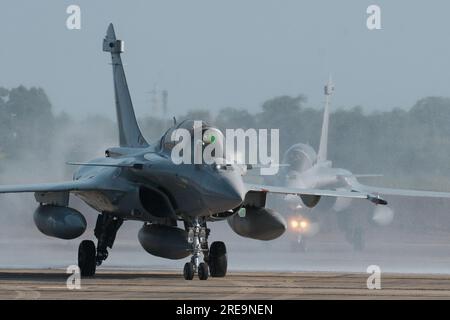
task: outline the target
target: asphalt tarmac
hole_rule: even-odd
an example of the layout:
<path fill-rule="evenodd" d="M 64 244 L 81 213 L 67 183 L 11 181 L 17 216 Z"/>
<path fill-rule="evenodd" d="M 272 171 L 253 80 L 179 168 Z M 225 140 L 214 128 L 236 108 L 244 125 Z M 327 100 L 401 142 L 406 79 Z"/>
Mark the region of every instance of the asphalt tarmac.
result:
<path fill-rule="evenodd" d="M 226 278 L 217 279 L 185 281 L 182 276 L 183 265 L 189 259 L 171 260 L 154 257 L 145 252 L 135 238 L 142 223 L 127 222 L 120 231 L 108 259 L 99 269 L 95 278 L 81 279 L 81 289 L 69 290 L 66 285 L 67 278 L 66 267 L 76 264 L 79 241 L 86 239 L 96 239 L 92 233 L 95 222 L 90 221 L 90 227 L 82 238 L 69 241 L 55 239 L 44 236 L 34 227 L 31 214 L 16 217 L 9 215 L 0 216 L 0 299 L 228 299 L 422 299 L 435 298 L 450 299 L 450 231 L 445 228 L 450 222 L 450 218 L 444 210 L 440 217 L 436 211 L 421 209 L 426 215 L 420 215 L 412 220 L 402 219 L 398 212 L 399 224 L 384 228 L 368 226 L 365 234 L 366 244 L 363 251 L 355 251 L 335 226 L 323 227 L 318 235 L 308 240 L 306 253 L 299 251 L 289 239 L 289 234 L 272 242 L 263 242 L 242 238 L 232 233 L 226 223 L 213 224 L 214 230 L 211 241 L 223 240 L 227 244 L 229 273 Z M 381 290 L 368 290 L 366 283 L 368 277 L 367 268 L 374 265 L 381 269 Z"/>
<path fill-rule="evenodd" d="M 450 276 L 442 275 L 382 274 L 380 290 L 368 290 L 367 283 L 368 274 L 361 273 L 301 272 L 268 273 L 264 272 L 232 272 L 224 278 L 211 278 L 206 281 L 195 279 L 191 281 L 184 280 L 180 272 L 172 271 L 103 270 L 92 278 L 81 278 L 80 289 L 69 289 L 66 284 L 69 276 L 64 270 L 52 269 L 5 269 L 0 271 L 0 299 L 165 299 L 223 299 L 227 300 L 242 299 L 450 299 Z"/>

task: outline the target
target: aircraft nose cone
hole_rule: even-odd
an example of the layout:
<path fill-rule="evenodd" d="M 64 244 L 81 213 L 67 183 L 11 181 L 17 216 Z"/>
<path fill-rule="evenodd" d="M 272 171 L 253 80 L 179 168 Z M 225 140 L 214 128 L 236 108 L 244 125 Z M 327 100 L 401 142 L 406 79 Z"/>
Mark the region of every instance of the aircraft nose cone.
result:
<path fill-rule="evenodd" d="M 245 195 L 244 191 L 244 187 L 242 179 L 233 179 L 233 177 L 224 177 L 223 181 L 223 187 L 220 193 L 220 197 L 221 197 L 224 204 L 228 208 L 227 210 L 236 208 L 243 202 Z"/>
<path fill-rule="evenodd" d="M 243 192 L 241 188 L 237 188 L 236 186 L 232 185 L 225 187 L 224 189 L 225 189 L 221 194 L 221 196 L 226 203 L 227 203 L 230 208 L 235 208 L 237 207 L 243 202 L 244 198 Z"/>
<path fill-rule="evenodd" d="M 232 176 L 223 176 L 218 180 L 217 180 L 214 186 L 214 193 L 207 196 L 206 201 L 209 208 L 213 211 L 218 212 L 222 212 L 233 209 L 241 205 L 244 199 L 245 195 L 245 189 L 241 178 Z"/>

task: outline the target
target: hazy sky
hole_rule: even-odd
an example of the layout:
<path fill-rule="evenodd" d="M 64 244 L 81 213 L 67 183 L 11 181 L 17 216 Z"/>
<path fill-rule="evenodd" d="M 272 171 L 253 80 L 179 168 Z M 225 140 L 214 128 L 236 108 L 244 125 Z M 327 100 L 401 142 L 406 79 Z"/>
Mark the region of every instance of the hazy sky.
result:
<path fill-rule="evenodd" d="M 0 54 L 1 86 L 12 87 L 22 84 L 44 87 L 56 109 L 79 115 L 98 113 L 114 117 L 112 75 L 109 56 L 100 49 L 109 22 L 113 22 L 119 39 L 125 40 L 125 53 L 123 57 L 131 93 L 138 117 L 151 113 L 149 92 L 155 83 L 169 91 L 169 105 L 173 113 L 179 114 L 193 108 L 206 108 L 214 111 L 229 106 L 257 111 L 263 101 L 274 96 L 306 94 L 312 107 L 322 104 L 323 84 L 331 72 L 336 83 L 335 107 L 362 105 L 368 110 L 383 110 L 399 107 L 409 108 L 417 99 L 430 95 L 450 96 L 450 1 L 372 0 L 320 1 L 282 0 L 188 0 L 73 1 L 51 0 L 32 1 L 2 0 L 0 14 Z M 366 9 L 371 4 L 378 4 L 382 11 L 382 30 L 369 31 L 366 26 Z M 66 25 L 66 9 L 71 3 L 81 6 L 81 30 L 67 30 Z"/>

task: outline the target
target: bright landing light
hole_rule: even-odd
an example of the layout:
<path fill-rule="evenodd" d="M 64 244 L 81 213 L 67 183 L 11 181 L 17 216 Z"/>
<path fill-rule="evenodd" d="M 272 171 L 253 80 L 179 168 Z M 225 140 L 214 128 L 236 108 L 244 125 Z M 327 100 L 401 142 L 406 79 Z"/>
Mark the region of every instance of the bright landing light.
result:
<path fill-rule="evenodd" d="M 300 227 L 303 229 L 305 229 L 309 226 L 308 225 L 307 221 L 302 220 L 300 223 Z"/>
<path fill-rule="evenodd" d="M 308 221 L 305 220 L 293 219 L 291 220 L 290 221 L 290 225 L 292 229 L 296 230 L 300 230 L 305 231 L 309 226 L 309 225 Z"/>

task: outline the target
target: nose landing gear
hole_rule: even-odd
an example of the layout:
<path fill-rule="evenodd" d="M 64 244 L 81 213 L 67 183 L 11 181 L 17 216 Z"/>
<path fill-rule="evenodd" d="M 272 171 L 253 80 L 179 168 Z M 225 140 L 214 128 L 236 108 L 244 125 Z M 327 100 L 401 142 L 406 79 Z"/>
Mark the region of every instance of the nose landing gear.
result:
<path fill-rule="evenodd" d="M 307 251 L 306 240 L 304 236 L 300 234 L 297 237 L 297 239 L 291 243 L 291 250 L 294 252 L 302 252 L 302 253 Z"/>
<path fill-rule="evenodd" d="M 206 223 L 204 223 L 202 227 L 197 219 L 195 219 L 192 226 L 188 227 L 188 242 L 191 246 L 191 252 L 192 254 L 191 261 L 185 264 L 183 273 L 185 280 L 192 280 L 196 272 L 198 275 L 200 280 L 207 280 L 209 274 L 209 270 L 208 266 L 205 262 L 200 263 L 200 257 L 203 252 L 205 258 L 205 252 L 208 253 L 207 234 L 209 231 L 206 227 Z"/>
<path fill-rule="evenodd" d="M 188 227 L 188 242 L 192 246 L 191 250 L 192 254 L 191 261 L 185 264 L 183 275 L 185 280 L 192 280 L 196 272 L 200 280 L 207 280 L 210 274 L 213 277 L 225 277 L 227 270 L 227 260 L 226 247 L 223 242 L 213 242 L 210 248 L 208 246 L 208 241 L 209 231 L 204 221 L 201 225 L 197 219 L 194 221 L 192 226 Z M 204 257 L 204 262 L 200 262 L 200 257 L 202 253 Z"/>

